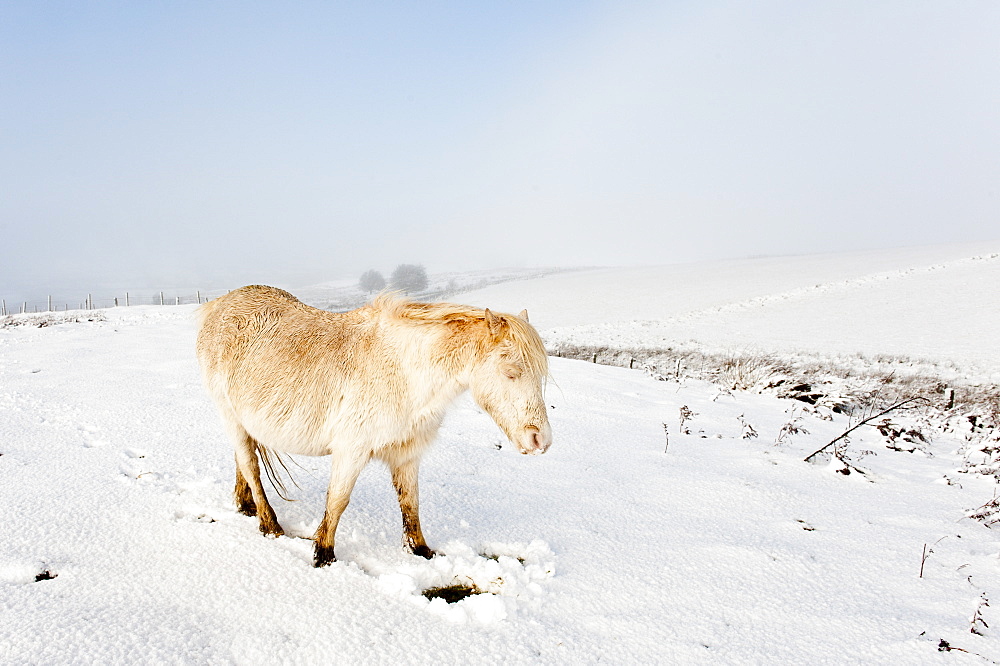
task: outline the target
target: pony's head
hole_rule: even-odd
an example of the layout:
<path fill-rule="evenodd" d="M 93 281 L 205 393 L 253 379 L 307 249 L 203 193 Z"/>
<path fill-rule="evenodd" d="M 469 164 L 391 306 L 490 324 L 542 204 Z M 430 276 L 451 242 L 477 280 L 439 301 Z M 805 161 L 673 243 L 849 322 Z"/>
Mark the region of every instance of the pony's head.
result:
<path fill-rule="evenodd" d="M 526 310 L 518 316 L 496 314 L 487 309 L 483 323 L 485 327 L 485 343 L 472 370 L 469 387 L 476 401 L 490 416 L 523 454 L 543 454 L 550 446 L 552 438 L 543 396 L 543 389 L 548 373 L 547 358 L 543 344 L 536 330 L 528 323 Z"/>

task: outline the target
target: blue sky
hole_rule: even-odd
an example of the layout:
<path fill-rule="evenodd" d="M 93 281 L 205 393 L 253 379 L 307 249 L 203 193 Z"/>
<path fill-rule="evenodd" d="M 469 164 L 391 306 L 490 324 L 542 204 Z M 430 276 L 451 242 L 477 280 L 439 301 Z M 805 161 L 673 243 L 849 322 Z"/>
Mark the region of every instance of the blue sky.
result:
<path fill-rule="evenodd" d="M 249 281 L 297 285 L 415 262 L 437 270 L 517 265 L 650 264 L 748 255 L 817 252 L 1000 238 L 1000 4 L 986 0 L 954 2 L 411 2 L 252 3 L 248 2 L 5 2 L 0 5 L 0 220 L 5 250 L 0 269 L 0 291 L 14 298 L 37 289 L 184 285 L 235 286 Z"/>

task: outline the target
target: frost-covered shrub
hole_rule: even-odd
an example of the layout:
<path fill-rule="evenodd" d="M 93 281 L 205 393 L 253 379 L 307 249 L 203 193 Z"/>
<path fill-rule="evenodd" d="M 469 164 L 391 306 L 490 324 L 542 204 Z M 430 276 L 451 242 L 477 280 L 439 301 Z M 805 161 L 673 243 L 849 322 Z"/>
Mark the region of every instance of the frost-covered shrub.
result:
<path fill-rule="evenodd" d="M 770 356 L 764 354 L 748 352 L 740 354 L 733 354 L 723 359 L 719 369 L 719 377 L 724 385 L 731 389 L 747 391 L 768 386 L 780 372 L 777 362 Z"/>
<path fill-rule="evenodd" d="M 0 319 L 0 329 L 19 327 L 26 327 L 41 328 L 60 324 L 84 322 L 106 321 L 106 315 L 100 310 L 92 310 L 88 311 L 75 311 L 59 313 L 53 312 L 34 314 L 12 314 Z"/>

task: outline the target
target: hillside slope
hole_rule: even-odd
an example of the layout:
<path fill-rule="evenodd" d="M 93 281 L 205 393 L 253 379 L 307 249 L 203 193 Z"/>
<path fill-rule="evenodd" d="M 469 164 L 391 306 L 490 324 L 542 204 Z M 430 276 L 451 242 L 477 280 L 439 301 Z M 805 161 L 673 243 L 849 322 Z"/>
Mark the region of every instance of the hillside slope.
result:
<path fill-rule="evenodd" d="M 710 347 L 740 350 L 751 348 L 766 352 L 807 352 L 822 355 L 862 353 L 871 355 L 886 354 L 959 363 L 989 377 L 1000 373 L 1000 244 L 980 243 L 969 245 L 900 249 L 875 252 L 735 260 L 641 268 L 608 269 L 511 283 L 461 295 L 467 303 L 516 312 L 525 307 L 548 343 L 601 344 L 625 348 L 663 347 L 691 340 Z"/>

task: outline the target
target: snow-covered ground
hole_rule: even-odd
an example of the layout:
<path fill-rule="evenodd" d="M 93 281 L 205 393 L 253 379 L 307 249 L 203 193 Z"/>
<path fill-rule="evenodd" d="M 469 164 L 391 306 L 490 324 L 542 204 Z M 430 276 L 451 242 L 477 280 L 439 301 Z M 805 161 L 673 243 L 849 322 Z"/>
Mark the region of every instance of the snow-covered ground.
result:
<path fill-rule="evenodd" d="M 442 554 L 429 562 L 402 551 L 400 518 L 387 472 L 374 464 L 362 475 L 340 526 L 337 564 L 313 570 L 309 537 L 322 515 L 326 459 L 298 458 L 296 503 L 273 503 L 288 536 L 269 540 L 231 504 L 232 452 L 197 374 L 192 305 L 108 310 L 95 321 L 0 329 L 0 505 L 8 509 L 0 528 L 0 663 L 792 663 L 981 664 L 1000 659 L 1000 536 L 966 513 L 993 498 L 997 478 L 960 472 L 979 433 L 956 428 L 909 452 L 890 449 L 875 428 L 860 429 L 849 444 L 854 461 L 870 473 L 842 475 L 838 465 L 811 465 L 801 460 L 847 428 L 848 417 L 769 394 L 724 391 L 703 381 L 657 382 L 643 372 L 555 358 L 547 396 L 555 442 L 544 457 L 519 456 L 486 415 L 466 398 L 457 404 L 421 468 L 422 516 L 428 542 Z M 682 329 L 705 343 L 837 352 L 898 353 L 960 359 L 990 372 L 997 362 L 997 260 L 989 246 L 819 257 L 782 258 L 559 275 L 491 287 L 461 300 L 515 312 L 524 306 L 548 339 L 655 346 Z M 486 592 L 452 604 L 424 599 L 420 591 L 453 582 L 473 584 Z M 812 318 L 850 303 L 855 324 L 835 329 Z M 879 302 L 921 315 L 894 327 L 876 317 Z M 949 346 L 917 343 L 946 338 Z"/>
<path fill-rule="evenodd" d="M 566 274 L 502 285 L 461 295 L 466 302 L 517 312 L 526 307 L 534 323 L 550 344 L 568 343 L 630 347 L 662 347 L 690 340 L 716 347 L 780 352 L 801 351 L 822 355 L 863 353 L 900 355 L 959 363 L 1000 378 L 1000 339 L 997 334 L 1000 312 L 1000 242 L 823 255 L 762 258 L 626 269 L 606 269 L 580 274 Z"/>

